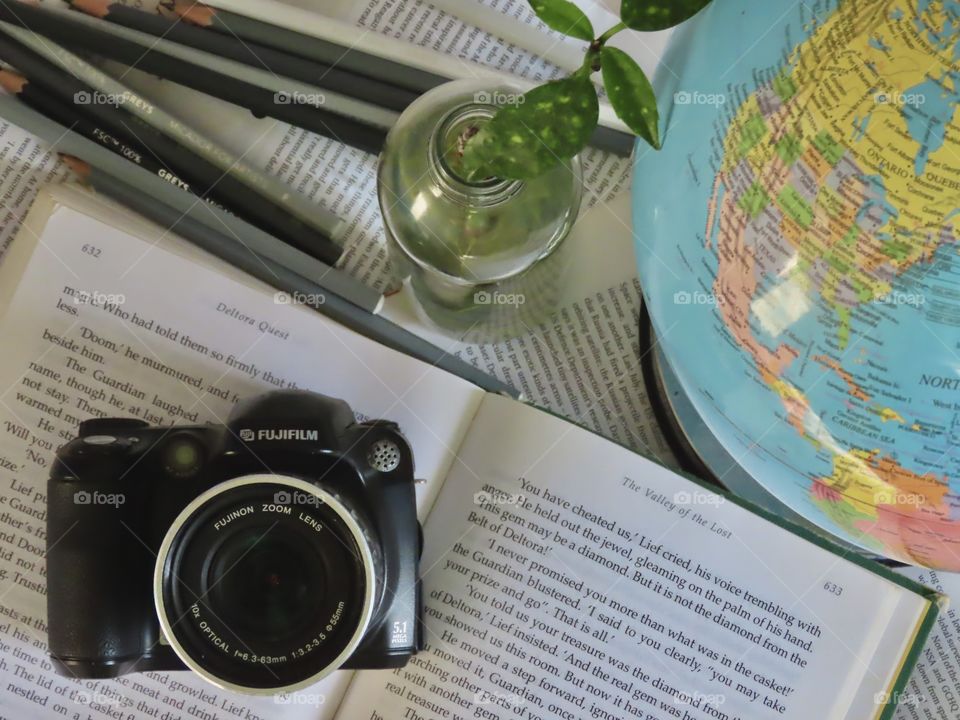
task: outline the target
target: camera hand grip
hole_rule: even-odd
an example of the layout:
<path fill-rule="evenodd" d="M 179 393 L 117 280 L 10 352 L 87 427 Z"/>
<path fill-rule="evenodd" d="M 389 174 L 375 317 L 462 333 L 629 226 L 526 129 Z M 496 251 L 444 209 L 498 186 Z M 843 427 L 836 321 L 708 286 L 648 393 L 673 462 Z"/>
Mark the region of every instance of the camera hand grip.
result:
<path fill-rule="evenodd" d="M 156 626 L 143 614 L 154 609 L 150 593 L 154 558 L 144 543 L 134 535 L 128 518 L 132 509 L 121 483 L 99 484 L 94 488 L 82 483 L 50 479 L 48 486 L 47 557 L 49 649 L 58 670 L 82 677 L 114 677 L 150 652 L 157 633 L 144 630 Z"/>

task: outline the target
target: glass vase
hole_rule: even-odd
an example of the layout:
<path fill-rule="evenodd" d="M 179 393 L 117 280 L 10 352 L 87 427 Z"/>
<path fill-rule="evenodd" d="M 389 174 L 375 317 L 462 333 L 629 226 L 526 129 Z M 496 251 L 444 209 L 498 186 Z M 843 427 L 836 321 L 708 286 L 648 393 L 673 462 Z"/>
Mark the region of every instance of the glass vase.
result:
<path fill-rule="evenodd" d="M 459 170 L 463 143 L 504 105 L 523 101 L 522 93 L 514 87 L 474 81 L 454 81 L 430 91 L 413 103 L 390 131 L 378 167 L 378 195 L 384 221 L 391 263 L 422 315 L 445 332 L 470 342 L 494 342 L 523 334 L 548 320 L 556 309 L 566 267 L 565 240 L 577 216 L 583 191 L 579 158 L 565 161 L 535 179 L 522 181 L 492 178 L 469 182 Z"/>

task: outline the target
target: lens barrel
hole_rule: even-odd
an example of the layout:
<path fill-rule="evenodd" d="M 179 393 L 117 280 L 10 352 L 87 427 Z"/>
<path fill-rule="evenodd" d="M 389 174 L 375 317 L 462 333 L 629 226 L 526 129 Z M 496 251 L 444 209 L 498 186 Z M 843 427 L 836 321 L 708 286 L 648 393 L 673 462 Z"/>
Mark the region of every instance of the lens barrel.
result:
<path fill-rule="evenodd" d="M 288 692 L 311 685 L 337 669 L 350 657 L 365 635 L 382 589 L 382 567 L 378 545 L 362 517 L 337 495 L 298 478 L 267 474 L 245 476 L 218 484 L 192 501 L 171 525 L 159 550 L 154 579 L 154 600 L 163 632 L 180 659 L 201 676 L 222 688 L 257 694 Z"/>

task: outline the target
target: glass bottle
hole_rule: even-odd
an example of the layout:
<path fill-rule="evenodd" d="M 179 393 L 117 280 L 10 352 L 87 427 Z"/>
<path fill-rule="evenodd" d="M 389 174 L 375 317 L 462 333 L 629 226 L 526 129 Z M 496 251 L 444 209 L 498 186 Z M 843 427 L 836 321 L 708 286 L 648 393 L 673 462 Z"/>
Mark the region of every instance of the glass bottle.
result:
<path fill-rule="evenodd" d="M 583 193 L 579 158 L 563 162 L 535 179 L 522 181 L 493 178 L 468 182 L 461 173 L 461 156 L 464 140 L 493 116 L 499 107 L 524 100 L 517 88 L 475 81 L 456 81 L 431 90 L 411 105 L 390 132 L 379 163 L 378 190 L 391 262 L 422 313 L 437 327 L 468 342 L 493 342 L 528 332 L 547 320 L 555 310 L 565 271 L 564 241 L 577 216 Z"/>

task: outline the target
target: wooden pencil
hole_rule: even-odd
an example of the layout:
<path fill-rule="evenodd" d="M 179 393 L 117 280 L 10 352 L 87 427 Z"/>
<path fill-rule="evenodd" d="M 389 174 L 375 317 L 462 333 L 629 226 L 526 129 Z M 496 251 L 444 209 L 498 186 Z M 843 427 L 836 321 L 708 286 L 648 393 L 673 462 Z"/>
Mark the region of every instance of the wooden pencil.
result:
<path fill-rule="evenodd" d="M 134 138 L 191 185 L 201 198 L 209 197 L 258 226 L 307 253 L 334 265 L 342 252 L 330 242 L 319 242 L 315 231 L 259 195 L 249 187 L 117 106 L 124 99 L 105 97 L 101 99 L 97 91 L 46 60 L 9 35 L 3 30 L 0 34 L 0 57 L 15 67 L 32 82 L 36 82 L 47 92 L 90 118 L 115 135 Z"/>
<path fill-rule="evenodd" d="M 153 48 L 156 39 L 148 36 L 148 43 L 136 43 L 122 36 L 120 31 L 135 32 L 129 29 L 102 22 L 81 13 L 44 6 L 36 6 L 26 2 L 0 2 L 0 20 L 37 32 L 71 49 L 77 49 L 120 62 L 248 109 L 257 117 L 271 117 L 323 135 L 374 154 L 380 152 L 387 130 L 308 104 L 285 104 L 276 102 L 276 92 L 174 57 Z"/>
<path fill-rule="evenodd" d="M 336 215 L 312 203 L 280 181 L 255 169 L 234 153 L 221 147 L 130 88 L 73 53 L 50 40 L 27 30 L 0 22 L 0 27 L 39 55 L 106 95 L 126 99 L 124 107 L 143 121 L 167 135 L 250 187 L 316 230 L 319 238 L 328 237 L 337 247 L 341 246 L 347 224 Z"/>
<path fill-rule="evenodd" d="M 352 73 L 381 80 L 416 93 L 422 93 L 449 80 L 445 76 L 386 59 L 345 44 L 308 36 L 288 29 L 239 14 L 189 0 L 171 0 L 161 6 L 161 12 L 171 12 L 195 25 L 264 46 L 280 49 L 325 65 L 334 65 Z"/>
<path fill-rule="evenodd" d="M 95 17 L 157 37 L 169 42 L 193 48 L 283 77 L 296 80 L 393 110 L 402 111 L 418 97 L 418 93 L 368 76 L 362 76 L 343 69 L 334 64 L 323 64 L 250 41 L 244 41 L 237 37 L 207 31 L 179 19 L 173 20 L 110 0 L 68 0 L 73 7 Z"/>
<path fill-rule="evenodd" d="M 5 69 L 0 69 L 0 87 L 32 108 L 64 126 L 161 178 L 193 194 L 191 186 L 155 157 L 149 150 L 130 138 L 115 135 L 52 96 L 19 74 Z M 208 198 L 204 198 L 208 202 L 214 202 Z"/>

